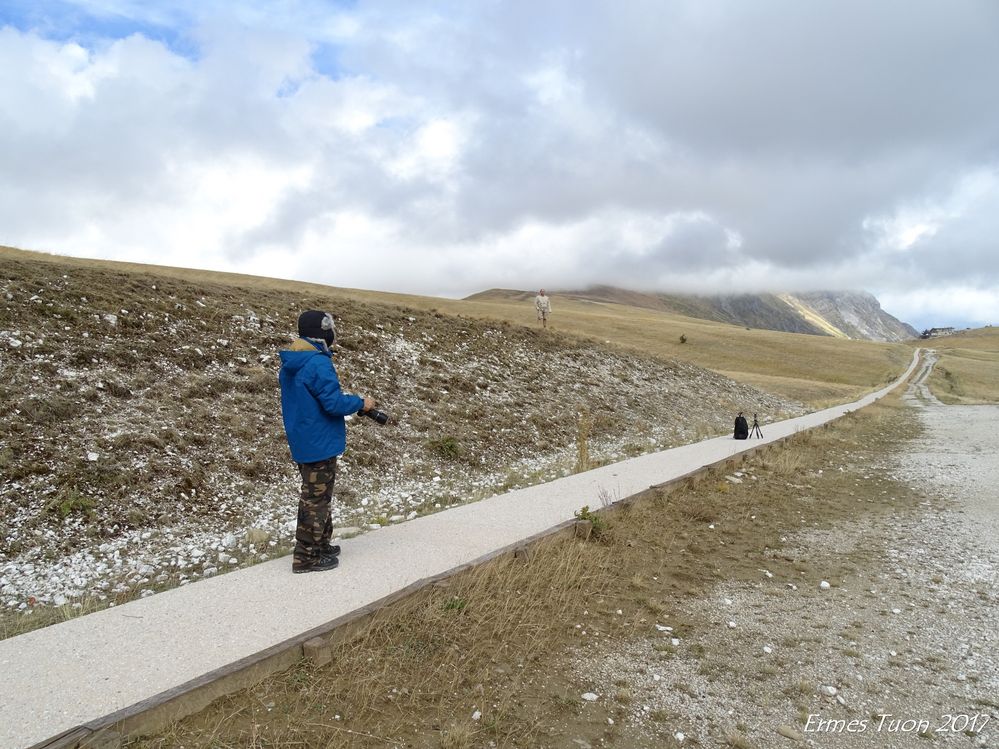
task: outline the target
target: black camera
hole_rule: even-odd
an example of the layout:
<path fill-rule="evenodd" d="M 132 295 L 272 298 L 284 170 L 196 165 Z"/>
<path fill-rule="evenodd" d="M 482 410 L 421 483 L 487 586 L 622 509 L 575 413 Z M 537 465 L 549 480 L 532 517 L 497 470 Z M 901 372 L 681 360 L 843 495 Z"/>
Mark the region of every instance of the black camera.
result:
<path fill-rule="evenodd" d="M 389 415 L 382 411 L 374 409 L 371 409 L 358 411 L 359 415 L 370 418 L 382 426 L 387 423 L 389 419 Z"/>

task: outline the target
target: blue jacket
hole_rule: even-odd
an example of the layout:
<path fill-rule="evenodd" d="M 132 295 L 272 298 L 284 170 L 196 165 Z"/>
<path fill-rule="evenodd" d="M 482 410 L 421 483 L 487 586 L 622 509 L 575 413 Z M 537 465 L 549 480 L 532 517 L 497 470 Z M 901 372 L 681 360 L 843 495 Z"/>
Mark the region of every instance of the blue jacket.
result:
<path fill-rule="evenodd" d="M 361 410 L 364 401 L 360 396 L 342 393 L 330 351 L 323 346 L 300 338 L 289 349 L 279 352 L 282 363 L 279 375 L 283 421 L 292 458 L 296 463 L 313 463 L 343 454 L 346 447 L 346 429 L 344 416 Z"/>

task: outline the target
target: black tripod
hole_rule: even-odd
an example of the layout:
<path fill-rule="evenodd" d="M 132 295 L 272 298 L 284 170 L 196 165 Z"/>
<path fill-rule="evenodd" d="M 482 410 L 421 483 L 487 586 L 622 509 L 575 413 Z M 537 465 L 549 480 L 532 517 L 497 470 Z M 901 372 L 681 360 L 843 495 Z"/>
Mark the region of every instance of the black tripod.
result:
<path fill-rule="evenodd" d="M 763 438 L 763 435 L 758 422 L 756 413 L 754 415 L 754 419 L 750 429 L 749 436 Z"/>

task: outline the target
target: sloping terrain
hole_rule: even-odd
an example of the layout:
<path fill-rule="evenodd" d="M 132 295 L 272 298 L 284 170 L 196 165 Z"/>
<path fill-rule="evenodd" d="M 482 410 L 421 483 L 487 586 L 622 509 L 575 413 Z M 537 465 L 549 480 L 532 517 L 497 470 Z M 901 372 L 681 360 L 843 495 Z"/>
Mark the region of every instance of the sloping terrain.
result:
<path fill-rule="evenodd" d="M 656 310 L 698 319 L 708 320 L 738 326 L 777 331 L 823 335 L 825 331 L 801 315 L 785 301 L 775 294 L 698 295 L 635 292 L 604 286 L 598 286 L 583 291 L 565 292 L 565 296 L 573 299 L 597 301 L 622 304 Z"/>
<path fill-rule="evenodd" d="M 967 405 L 993 404 L 999 402 L 999 328 L 989 326 L 984 328 L 965 331 L 919 343 L 925 346 L 930 346 L 939 353 L 939 360 L 927 383 L 934 395 L 945 403 Z"/>
<path fill-rule="evenodd" d="M 855 399 L 865 392 L 889 382 L 904 370 L 911 358 L 911 348 L 902 344 L 835 338 L 831 336 L 788 333 L 725 324 L 665 312 L 631 304 L 580 299 L 553 293 L 553 310 L 548 328 L 570 332 L 591 340 L 698 364 L 743 382 L 819 407 Z M 469 301 L 434 300 L 434 307 L 451 312 L 536 325 L 532 293 L 494 290 Z M 380 299 L 387 295 L 350 290 L 361 299 Z M 421 304 L 420 298 L 414 298 L 413 304 Z"/>
<path fill-rule="evenodd" d="M 341 466 L 334 521 L 341 527 L 374 528 L 438 508 L 566 474 L 576 467 L 579 411 L 589 412 L 589 456 L 600 463 L 727 432 L 736 410 L 759 412 L 765 421 L 803 412 L 801 406 L 697 367 L 538 330 L 347 298 L 337 290 L 288 283 L 267 287 L 177 277 L 105 264 L 36 259 L 25 253 L 0 253 L 0 422 L 0 604 L 9 611 L 71 602 L 80 597 L 111 601 L 186 582 L 286 551 L 293 534 L 298 481 L 283 438 L 277 382 L 278 350 L 291 341 L 298 313 L 305 308 L 328 308 L 337 315 L 340 337 L 336 361 L 346 390 L 375 396 L 395 420 L 383 428 L 366 419 L 351 420 L 348 452 Z"/>
<path fill-rule="evenodd" d="M 896 342 L 914 338 L 919 334 L 916 330 L 882 310 L 876 298 L 865 292 L 831 292 L 701 295 L 636 292 L 607 286 L 596 286 L 583 291 L 559 292 L 562 297 L 574 300 L 620 304 L 738 326 L 785 332 L 801 333 L 886 342 Z M 532 300 L 535 292 L 494 289 L 467 297 L 474 301 L 516 300 L 524 302 Z"/>

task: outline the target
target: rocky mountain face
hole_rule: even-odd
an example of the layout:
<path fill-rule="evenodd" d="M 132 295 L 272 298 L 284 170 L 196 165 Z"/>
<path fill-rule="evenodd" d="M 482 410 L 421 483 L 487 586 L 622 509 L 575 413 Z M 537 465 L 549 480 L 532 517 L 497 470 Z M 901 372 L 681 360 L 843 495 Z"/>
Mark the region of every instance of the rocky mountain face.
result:
<path fill-rule="evenodd" d="M 920 334 L 913 327 L 901 321 L 884 311 L 876 297 L 866 292 L 811 292 L 792 295 L 828 322 L 851 338 L 893 342 L 916 338 Z"/>
<path fill-rule="evenodd" d="M 791 294 L 768 293 L 728 295 L 696 295 L 636 292 L 605 286 L 596 286 L 584 291 L 564 292 L 559 294 L 580 299 L 624 304 L 741 326 L 772 330 L 878 341 L 894 342 L 918 337 L 918 331 L 884 311 L 875 297 L 867 292 L 815 292 Z"/>

